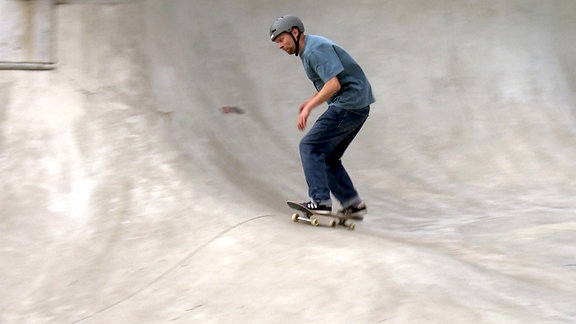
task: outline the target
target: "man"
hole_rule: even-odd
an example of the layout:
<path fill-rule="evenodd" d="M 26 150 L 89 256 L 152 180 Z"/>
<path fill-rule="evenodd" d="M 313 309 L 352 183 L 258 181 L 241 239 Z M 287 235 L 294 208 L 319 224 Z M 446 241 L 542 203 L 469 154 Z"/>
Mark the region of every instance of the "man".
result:
<path fill-rule="evenodd" d="M 290 55 L 300 56 L 307 75 L 318 92 L 300 106 L 297 126 L 302 132 L 306 127 L 308 118 L 312 110 L 324 102 L 328 102 L 328 109 L 321 115 L 301 141 L 299 146 L 302 163 L 311 201 L 303 204 L 308 208 L 317 212 L 327 214 L 332 211 L 331 192 L 340 202 L 343 208 L 339 211 L 361 221 L 367 210 L 366 205 L 360 198 L 341 162 L 341 158 L 347 148 L 360 130 L 369 115 L 370 105 L 375 102 L 370 85 L 360 66 L 344 49 L 324 37 L 304 34 L 304 25 L 297 16 L 285 15 L 275 20 L 270 28 L 270 36 L 272 41 L 277 43 L 279 47 Z"/>

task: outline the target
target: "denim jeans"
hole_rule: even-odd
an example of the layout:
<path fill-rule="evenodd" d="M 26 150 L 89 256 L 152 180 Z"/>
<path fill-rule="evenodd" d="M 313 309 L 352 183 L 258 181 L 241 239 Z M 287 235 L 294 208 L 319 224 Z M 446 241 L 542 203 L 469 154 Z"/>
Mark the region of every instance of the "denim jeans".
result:
<path fill-rule="evenodd" d="M 302 138 L 299 148 L 305 176 L 309 190 L 309 197 L 318 204 L 331 205 L 331 197 L 330 192 L 338 199 L 344 208 L 360 202 L 360 198 L 352 182 L 341 161 L 343 154 L 358 133 L 368 117 L 370 106 L 361 109 L 351 110 L 330 106 L 318 119 L 308 133 Z"/>

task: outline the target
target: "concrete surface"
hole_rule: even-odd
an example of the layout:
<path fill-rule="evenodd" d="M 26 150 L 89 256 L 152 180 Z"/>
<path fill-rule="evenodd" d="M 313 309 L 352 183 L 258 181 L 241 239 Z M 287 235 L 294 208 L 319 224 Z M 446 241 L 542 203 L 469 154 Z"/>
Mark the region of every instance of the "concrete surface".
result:
<path fill-rule="evenodd" d="M 52 0 L 35 0 L 31 1 L 11 0 L 1 0 L 0 5 L 0 37 L 0 70 L 9 69 L 48 69 L 53 67 L 53 42 L 54 29 L 53 22 L 53 11 Z"/>
<path fill-rule="evenodd" d="M 63 1 L 56 9 L 59 69 L 49 72 L 4 71 L 0 73 L 0 211 L 0 323 L 576 323 L 576 48 L 572 39 L 576 24 L 576 3 L 571 0 L 469 0 L 356 1 L 352 9 L 347 3 L 325 0 L 303 1 Z M 348 49 L 363 66 L 372 83 L 378 100 L 366 127 L 343 159 L 370 209 L 366 220 L 353 232 L 292 223 L 284 200 L 307 198 L 298 156 L 297 108 L 314 91 L 297 58 L 287 56 L 268 40 L 268 27 L 276 16 L 287 13 L 300 15 L 309 33 L 328 36 Z M 239 106 L 245 114 L 223 113 L 223 106 Z"/>

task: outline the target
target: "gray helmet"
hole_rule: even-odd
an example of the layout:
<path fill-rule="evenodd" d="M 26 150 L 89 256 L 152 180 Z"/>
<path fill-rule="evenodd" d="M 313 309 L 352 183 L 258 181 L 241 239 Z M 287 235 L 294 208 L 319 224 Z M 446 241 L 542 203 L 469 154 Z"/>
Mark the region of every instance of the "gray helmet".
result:
<path fill-rule="evenodd" d="M 270 28 L 270 37 L 273 42 L 281 34 L 285 32 L 291 33 L 292 29 L 296 26 L 300 32 L 304 32 L 304 26 L 302 22 L 298 17 L 291 15 L 285 15 L 276 19 L 272 24 Z"/>

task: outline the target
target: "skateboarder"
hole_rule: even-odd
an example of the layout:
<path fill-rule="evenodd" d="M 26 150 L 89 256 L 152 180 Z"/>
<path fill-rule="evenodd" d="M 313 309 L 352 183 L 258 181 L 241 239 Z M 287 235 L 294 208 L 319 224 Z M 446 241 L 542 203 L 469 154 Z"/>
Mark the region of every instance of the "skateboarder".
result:
<path fill-rule="evenodd" d="M 318 91 L 300 106 L 297 126 L 302 132 L 306 127 L 308 118 L 312 110 L 324 102 L 328 103 L 328 109 L 319 117 L 310 130 L 302 139 L 299 146 L 302 163 L 311 201 L 303 204 L 309 209 L 320 212 L 330 213 L 332 209 L 331 192 L 340 202 L 343 208 L 340 212 L 362 219 L 367 207 L 356 191 L 350 178 L 342 164 L 341 159 L 345 151 L 360 130 L 369 115 L 370 105 L 375 102 L 370 85 L 363 71 L 356 61 L 343 48 L 323 36 L 306 35 L 302 21 L 296 16 L 286 15 L 276 19 L 270 27 L 270 37 L 280 48 L 290 55 L 300 56 L 306 73 Z"/>

